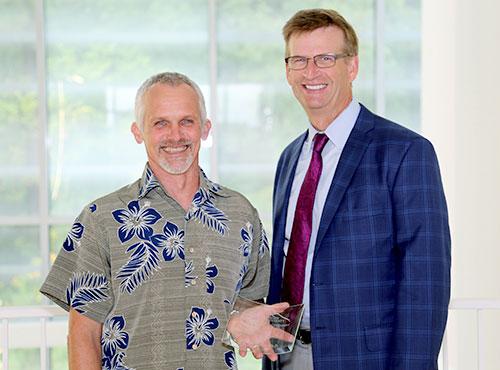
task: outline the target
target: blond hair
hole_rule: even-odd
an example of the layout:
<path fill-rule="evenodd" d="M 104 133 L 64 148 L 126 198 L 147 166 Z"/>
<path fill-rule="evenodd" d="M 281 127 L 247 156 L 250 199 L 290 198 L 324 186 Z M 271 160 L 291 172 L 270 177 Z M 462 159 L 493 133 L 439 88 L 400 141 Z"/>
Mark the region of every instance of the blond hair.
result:
<path fill-rule="evenodd" d="M 286 45 L 286 56 L 289 56 L 289 42 L 290 38 L 293 34 L 297 34 L 305 32 L 310 32 L 323 27 L 335 26 L 341 29 L 344 34 L 345 48 L 344 52 L 350 56 L 354 56 L 358 55 L 358 39 L 355 31 L 352 26 L 348 23 L 344 17 L 334 10 L 328 9 L 305 9 L 297 12 L 288 20 L 282 30 Z"/>

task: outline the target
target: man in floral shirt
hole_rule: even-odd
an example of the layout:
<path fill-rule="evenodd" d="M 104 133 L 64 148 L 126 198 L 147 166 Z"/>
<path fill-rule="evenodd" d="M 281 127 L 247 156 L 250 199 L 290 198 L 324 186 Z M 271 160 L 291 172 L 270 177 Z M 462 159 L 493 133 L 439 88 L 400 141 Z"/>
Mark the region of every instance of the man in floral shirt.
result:
<path fill-rule="evenodd" d="M 185 76 L 175 73 L 163 73 L 147 79 L 138 91 L 136 99 L 136 121 L 132 125 L 132 133 L 139 144 L 144 142 L 148 159 L 142 176 L 139 180 L 97 200 L 85 207 L 74 223 L 52 268 L 41 289 L 42 293 L 70 312 L 69 325 L 69 360 L 71 369 L 134 369 L 138 370 L 159 369 L 187 370 L 236 368 L 233 351 L 220 342 L 237 295 L 254 300 L 262 299 L 268 291 L 269 267 L 269 249 L 267 239 L 256 210 L 242 195 L 211 182 L 198 166 L 198 156 L 201 139 L 207 139 L 211 124 L 206 115 L 203 97 L 198 86 Z M 274 355 L 260 342 L 245 340 L 246 344 L 258 358 L 264 353 Z M 280 312 L 286 305 L 267 306 L 268 313 Z"/>

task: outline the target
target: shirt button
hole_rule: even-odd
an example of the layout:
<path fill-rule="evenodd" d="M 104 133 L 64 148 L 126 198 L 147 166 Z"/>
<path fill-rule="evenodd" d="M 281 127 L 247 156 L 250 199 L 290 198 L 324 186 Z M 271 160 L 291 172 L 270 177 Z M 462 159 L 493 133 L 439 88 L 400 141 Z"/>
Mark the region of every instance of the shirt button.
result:
<path fill-rule="evenodd" d="M 196 281 L 195 280 L 191 280 L 191 285 L 196 285 Z"/>
<path fill-rule="evenodd" d="M 192 248 L 189 248 L 189 252 L 192 253 L 194 253 L 194 248 L 190 247 Z"/>

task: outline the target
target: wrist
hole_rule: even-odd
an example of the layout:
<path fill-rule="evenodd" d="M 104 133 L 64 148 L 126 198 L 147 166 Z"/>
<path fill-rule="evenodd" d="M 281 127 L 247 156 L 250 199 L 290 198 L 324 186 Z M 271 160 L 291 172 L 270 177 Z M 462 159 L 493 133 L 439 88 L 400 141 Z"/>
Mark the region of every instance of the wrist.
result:
<path fill-rule="evenodd" d="M 228 319 L 227 327 L 227 331 L 231 334 L 233 334 L 233 332 L 238 326 L 238 319 L 240 315 L 240 311 L 233 309 L 230 313 Z"/>

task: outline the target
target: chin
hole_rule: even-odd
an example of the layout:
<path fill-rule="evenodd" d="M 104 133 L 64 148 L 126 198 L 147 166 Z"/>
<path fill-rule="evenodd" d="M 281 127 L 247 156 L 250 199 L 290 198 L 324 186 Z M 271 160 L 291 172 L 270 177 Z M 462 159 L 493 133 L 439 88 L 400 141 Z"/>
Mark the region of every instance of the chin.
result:
<path fill-rule="evenodd" d="M 193 160 L 189 161 L 187 161 L 182 164 L 179 164 L 173 165 L 169 163 L 165 162 L 160 162 L 160 165 L 163 170 L 172 175 L 180 175 L 186 173 L 193 165 Z"/>

